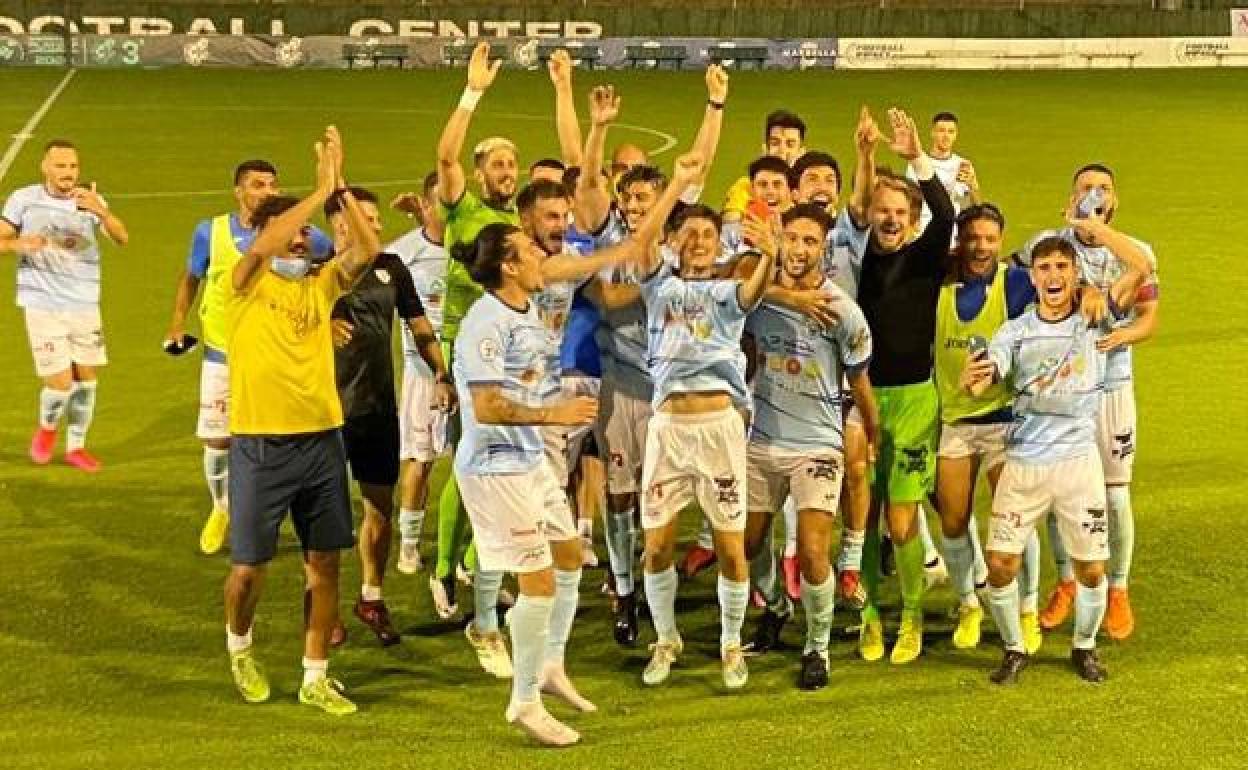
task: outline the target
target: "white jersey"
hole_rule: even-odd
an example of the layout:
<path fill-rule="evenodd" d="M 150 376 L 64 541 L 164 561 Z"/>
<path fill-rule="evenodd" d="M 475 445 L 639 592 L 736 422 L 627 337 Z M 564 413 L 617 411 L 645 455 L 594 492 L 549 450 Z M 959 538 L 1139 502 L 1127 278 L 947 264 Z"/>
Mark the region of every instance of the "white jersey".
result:
<path fill-rule="evenodd" d="M 1030 239 L 1018 253 L 1018 261 L 1030 267 L 1030 256 L 1036 244 L 1047 237 L 1058 237 L 1070 244 L 1077 253 L 1079 278 L 1082 283 L 1096 287 L 1108 296 L 1110 289 L 1126 272 L 1125 265 L 1105 246 L 1090 246 L 1079 240 L 1072 226 L 1057 230 L 1045 230 Z M 1133 366 L 1132 347 L 1123 346 L 1108 352 L 1105 390 L 1112 391 L 1131 385 L 1133 378 Z M 1156 258 L 1150 244 L 1131 238 L 1147 258 L 1151 271 L 1141 291 L 1144 296 L 1155 297 L 1157 289 Z M 1110 322 L 1111 329 L 1130 325 L 1136 317 L 1133 311 L 1122 318 Z"/>
<path fill-rule="evenodd" d="M 42 236 L 47 239 L 47 246 L 37 252 L 19 255 L 17 275 L 17 303 L 20 307 L 49 311 L 70 311 L 89 310 L 98 306 L 100 297 L 100 253 L 95 231 L 102 223 L 96 215 L 79 209 L 73 199 L 53 197 L 41 183 L 15 190 L 6 201 L 1 214 L 22 236 Z"/>
<path fill-rule="evenodd" d="M 961 201 L 965 200 L 970 193 L 970 186 L 957 179 L 961 165 L 968 160 L 956 153 L 951 153 L 948 158 L 941 159 L 929 156 L 935 175 L 946 189 L 953 204 L 956 215 L 961 210 Z M 921 212 L 919 227 L 920 232 L 925 229 L 931 218 L 931 212 L 925 202 Z M 906 177 L 914 181 L 918 181 L 911 167 L 907 166 Z"/>
<path fill-rule="evenodd" d="M 395 254 L 408 269 L 427 318 L 436 333 L 440 334 L 442 324 L 444 299 L 446 288 L 447 254 L 444 245 L 431 241 L 423 228 L 415 228 L 385 247 L 384 251 Z M 405 365 L 428 378 L 434 376 L 419 353 L 409 328 L 403 324 L 402 340 Z"/>

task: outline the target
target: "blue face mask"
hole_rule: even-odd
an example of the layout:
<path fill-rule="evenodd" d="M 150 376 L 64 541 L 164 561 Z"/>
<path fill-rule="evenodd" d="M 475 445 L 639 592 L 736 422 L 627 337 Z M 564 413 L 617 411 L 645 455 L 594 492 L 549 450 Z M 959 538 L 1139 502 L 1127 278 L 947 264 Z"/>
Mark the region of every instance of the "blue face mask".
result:
<path fill-rule="evenodd" d="M 272 257 L 270 266 L 273 272 L 289 280 L 299 280 L 307 275 L 311 267 L 311 262 L 304 258 L 292 258 Z"/>

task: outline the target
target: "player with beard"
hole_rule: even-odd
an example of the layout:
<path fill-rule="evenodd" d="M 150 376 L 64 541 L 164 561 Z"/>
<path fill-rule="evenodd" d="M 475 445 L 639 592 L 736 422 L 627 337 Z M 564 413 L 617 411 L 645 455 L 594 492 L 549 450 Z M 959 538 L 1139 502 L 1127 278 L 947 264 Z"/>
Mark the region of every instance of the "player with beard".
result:
<path fill-rule="evenodd" d="M 764 302 L 748 319 L 743 346 L 753 369 L 754 420 L 750 429 L 748 517 L 746 539 L 747 556 L 755 559 L 766 541 L 775 509 L 790 495 L 797 512 L 796 538 L 800 562 L 800 595 L 807 617 L 807 634 L 798 686 L 814 690 L 827 685 L 829 639 L 837 588 L 828 561 L 833 523 L 839 503 L 844 468 L 842 375 L 849 384 L 861 416 L 860 430 L 874 438 L 877 430 L 877 413 L 866 370 L 871 353 L 870 335 L 860 309 L 842 293 L 831 310 L 839 320 L 827 328 L 792 310 Z M 781 268 L 775 281 L 784 288 L 809 291 L 826 288 L 830 281 L 821 271 L 831 219 L 820 205 L 806 202 L 785 212 Z M 770 608 L 759 629 L 767 633 L 768 618 L 787 618 L 792 609 L 779 613 Z"/>
<path fill-rule="evenodd" d="M 602 310 L 603 326 L 598 338 L 602 361 L 602 411 L 599 422 L 599 447 L 607 456 L 608 513 L 604 524 L 616 595 L 613 637 L 622 645 L 633 646 L 638 637 L 635 569 L 637 495 L 649 422 L 652 415 L 653 382 L 646 352 L 648 344 L 646 318 L 635 271 L 620 271 L 598 278 L 588 286 L 588 295 Z M 654 166 L 637 166 L 624 173 L 616 187 L 618 200 L 613 204 L 601 173 L 607 129 L 620 112 L 620 98 L 611 86 L 599 86 L 590 93 L 591 124 L 574 201 L 577 220 L 594 236 L 596 249 L 616 244 L 638 230 L 667 187 L 667 178 Z M 695 202 L 718 145 L 728 87 L 728 75 L 714 64 L 706 70 L 707 103 L 693 152 L 706 160 L 699 177 L 682 192 L 682 202 Z M 659 258 L 661 248 L 657 236 L 643 246 Z"/>
<path fill-rule="evenodd" d="M 1127 591 L 1136 531 L 1129 492 L 1136 449 L 1137 421 L 1133 382 L 1133 346 L 1150 338 L 1157 330 L 1159 299 L 1155 255 L 1148 244 L 1120 233 L 1109 225 L 1118 210 L 1119 201 L 1113 172 L 1103 164 L 1088 164 L 1074 174 L 1068 212 L 1078 212 L 1105 225 L 1091 230 L 1074 224 L 1055 232 L 1042 233 L 1038 238 L 1056 235 L 1072 245 L 1078 256 L 1080 281 L 1105 297 L 1131 264 L 1144 258 L 1149 264 L 1146 279 L 1128 317 L 1104 321 L 1110 329 L 1099 344 L 1107 354 L 1108 371 L 1098 423 L 1097 436 L 1107 489 L 1110 530 L 1109 604 L 1105 619 L 1105 629 L 1112 639 L 1123 640 L 1133 633 L 1135 622 Z M 1054 628 L 1063 623 L 1069 614 L 1077 589 L 1069 559 L 1055 546 L 1060 580 L 1039 619 L 1044 628 Z"/>
<path fill-rule="evenodd" d="M 871 512 L 885 511 L 893 542 L 903 601 L 901 629 L 890 659 L 896 664 L 910 663 L 922 650 L 922 600 L 925 587 L 923 543 L 918 536 L 918 506 L 931 492 L 939 424 L 938 394 L 932 379 L 935 312 L 954 221 L 952 203 L 923 151 L 913 120 L 903 110 L 888 111 L 893 134 L 890 147 L 911 166 L 919 181 L 917 186 L 899 176 L 878 175 L 867 212 L 872 232 L 863 261 L 858 300 L 873 334 L 874 352 L 869 371 L 880 412 L 881 433 Z M 878 609 L 879 549 L 873 542 L 879 528 L 868 523 L 862 571 L 868 594 L 859 643 L 860 654 L 867 660 L 879 660 L 884 654 L 883 629 Z M 920 236 L 917 232 L 919 209 L 925 200 L 933 213 L 933 220 Z"/>
<path fill-rule="evenodd" d="M 473 152 L 474 176 L 480 191 L 479 195 L 467 189 L 465 174 L 459 158 L 476 105 L 494 81 L 501 66 L 501 60 L 490 62 L 490 45 L 483 42 L 475 47 L 467 67 L 467 84 L 459 103 L 446 124 L 437 147 L 437 192 L 440 218 L 445 222 L 444 243 L 449 253 L 458 244 L 471 242 L 485 225 L 492 223 L 518 224 L 519 218 L 513 201 L 517 188 L 518 169 L 516 148 L 510 140 L 498 136 L 478 142 Z M 449 617 L 456 602 L 454 568 L 458 562 L 463 542 L 468 532 L 455 478 L 451 475 L 443 487 L 439 503 L 438 546 L 436 569 L 430 580 L 435 609 L 440 616 Z M 442 334 L 444 353 L 452 348 L 464 313 L 481 294 L 481 289 L 460 262 L 448 260 Z M 452 420 L 452 439 L 458 433 Z"/>
<path fill-rule="evenodd" d="M 972 397 L 984 397 L 993 384 L 1005 380 L 1014 394 L 1015 419 L 1008 434 L 1006 463 L 994 496 L 992 525 L 988 545 L 989 582 L 988 601 L 1006 650 L 1001 665 L 990 677 L 997 684 L 1014 683 L 1029 660 L 1019 620 L 1019 595 L 1015 580 L 1024 544 L 1039 520 L 1051 513 L 1057 518 L 1059 537 L 1073 559 L 1077 582 L 1071 659 L 1078 676 L 1089 682 L 1102 682 L 1108 677 L 1096 654 L 1096 636 L 1105 612 L 1108 589 L 1104 571 L 1109 552 L 1105 486 L 1096 439 L 1096 423 L 1107 371 L 1105 351 L 1098 341 L 1107 333 L 1099 326 L 1090 327 L 1078 310 L 1078 259 L 1074 247 L 1060 237 L 1049 237 L 1036 244 L 1030 254 L 1030 275 L 1039 297 L 1034 309 L 1009 322 L 994 336 L 985 353 L 968 360 L 959 382 Z M 1115 316 L 1130 306 L 1151 267 L 1141 251 L 1130 254 L 1118 280 L 1110 287 L 1108 304 Z M 1073 223 L 1091 237 L 1110 242 L 1120 239 L 1099 219 L 1084 219 Z"/>
<path fill-rule="evenodd" d="M 81 186 L 78 149 L 68 140 L 58 139 L 47 143 L 40 165 L 43 181 L 14 191 L 5 202 L 0 217 L 0 251 L 17 251 L 17 303 L 23 310 L 36 373 L 43 385 L 39 398 L 38 425 L 28 451 L 33 462 L 43 466 L 51 461 L 62 416 L 68 415 L 66 463 L 91 474 L 100 471 L 101 462 L 85 449 L 86 437 L 94 416 L 98 369 L 107 363 L 100 313 L 100 251 L 95 232 L 100 228 L 114 243 L 124 246 L 129 238 L 126 228 L 97 192 L 95 184 Z"/>
<path fill-rule="evenodd" d="M 981 471 L 994 492 L 1005 460 L 1006 435 L 1011 423 L 1013 394 L 1002 382 L 974 400 L 961 389 L 959 381 L 973 344 L 981 347 L 1008 321 L 1019 317 L 1036 299 L 1035 287 L 1025 270 L 1004 265 L 1000 260 L 1005 221 L 1000 211 L 992 204 L 975 204 L 962 211 L 957 220 L 957 248 L 952 257 L 952 273 L 941 289 L 937 309 L 935 348 L 935 379 L 941 400 L 941 434 L 937 453 L 936 500 L 942 526 L 943 544 L 953 585 L 959 597 L 958 620 L 952 642 L 958 649 L 972 649 L 979 644 L 983 612 L 977 592 L 988 575 L 973 515 L 976 481 Z M 1024 580 L 1020 621 L 1027 654 L 1034 654 L 1041 646 L 1042 636 L 1037 617 L 1037 597 L 1039 577 L 1039 538 L 1034 532 L 1026 541 L 1021 570 Z"/>

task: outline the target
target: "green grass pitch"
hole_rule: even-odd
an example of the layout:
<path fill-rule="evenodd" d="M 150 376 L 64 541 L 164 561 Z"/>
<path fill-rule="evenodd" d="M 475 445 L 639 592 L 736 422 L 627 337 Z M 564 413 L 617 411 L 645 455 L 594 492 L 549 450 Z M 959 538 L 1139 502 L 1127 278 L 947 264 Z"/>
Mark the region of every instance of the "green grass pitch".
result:
<path fill-rule="evenodd" d="M 1122 228 L 1155 244 L 1163 287 L 1162 331 L 1136 357 L 1141 431 L 1134 500 L 1139 522 L 1133 589 L 1139 631 L 1127 644 L 1103 646 L 1112 679 L 1102 687 L 1085 686 L 1067 669 L 1068 634 L 1052 634 L 1020 687 L 996 690 L 985 678 L 999 654 L 991 631 L 977 652 L 955 652 L 948 638 L 948 589 L 928 595 L 928 646 L 921 662 L 902 668 L 856 661 L 840 612 L 832 650 L 832 685 L 815 695 L 795 691 L 796 651 L 754 660 L 748 689 L 731 697 L 719 691 L 713 582 L 708 576 L 682 588 L 680 620 L 689 648 L 669 687 L 644 691 L 638 679 L 646 651 L 620 652 L 612 642 L 597 570 L 585 573 L 582 610 L 571 642 L 570 669 L 601 714 L 572 718 L 585 743 L 567 752 L 538 754 L 502 721 L 508 685 L 483 676 L 458 630 L 433 619 L 424 579 L 391 574 L 386 592 L 406 641 L 383 652 L 351 618 L 352 640 L 332 664 L 362 707 L 360 715 L 338 720 L 298 705 L 300 579 L 297 553 L 288 537 L 274 566 L 256 628 L 259 654 L 274 682 L 269 705 L 245 706 L 232 688 L 224 651 L 220 590 L 227 560 L 198 556 L 195 540 L 207 507 L 194 428 L 199 363 L 161 354 L 176 279 L 195 221 L 231 207 L 229 172 L 239 160 L 257 155 L 277 161 L 288 188 L 312 181 L 312 142 L 329 121 L 343 129 L 350 178 L 388 195 L 410 186 L 430 168 L 435 140 L 461 88 L 461 73 L 181 71 L 79 72 L 0 184 L 3 193 L 36 180 L 38 147 L 51 136 L 71 136 L 82 148 L 85 180 L 94 180 L 131 229 L 131 246 L 105 251 L 103 312 L 112 363 L 103 374 L 92 445 L 107 466 L 95 479 L 58 464 L 38 470 L 25 457 L 38 394 L 21 317 L 13 305 L 13 262 L 0 269 L 0 568 L 0 765 L 27 767 L 649 767 L 1243 767 L 1248 709 L 1245 484 L 1248 252 L 1243 179 L 1248 148 L 1248 72 L 734 74 L 725 131 L 709 192 L 715 200 L 759 149 L 762 115 L 785 105 L 813 124 L 808 146 L 830 149 L 848 165 L 856 106 L 906 106 L 922 121 L 936 109 L 953 109 L 962 118 L 961 152 L 975 160 L 986 195 L 1007 212 L 1009 247 L 1058 220 L 1073 168 L 1102 159 L 1119 171 Z M 704 88 L 697 74 L 577 74 L 581 95 L 591 82 L 613 81 L 624 94 L 622 122 L 670 134 L 687 147 L 703 110 Z M 505 72 L 481 105 L 471 136 L 505 132 L 522 147 L 522 164 L 555 150 L 551 96 L 545 75 Z M 0 129 L 6 143 L 44 99 L 61 72 L 5 70 Z M 652 132 L 621 128 L 612 137 L 658 148 L 664 140 Z M 357 560 L 351 556 L 342 583 L 346 597 L 358 586 Z"/>

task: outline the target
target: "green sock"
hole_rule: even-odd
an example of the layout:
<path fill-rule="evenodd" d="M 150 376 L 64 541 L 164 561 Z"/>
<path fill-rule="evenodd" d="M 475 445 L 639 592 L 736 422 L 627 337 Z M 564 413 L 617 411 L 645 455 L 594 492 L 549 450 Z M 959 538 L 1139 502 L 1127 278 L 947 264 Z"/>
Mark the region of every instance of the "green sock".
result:
<path fill-rule="evenodd" d="M 455 560 L 462 540 L 466 517 L 462 512 L 461 500 L 455 476 L 450 473 L 442 489 L 439 501 L 436 577 L 443 579 L 452 574 Z"/>
<path fill-rule="evenodd" d="M 921 614 L 923 596 L 925 588 L 924 565 L 925 548 L 921 538 L 916 537 L 903 544 L 893 544 L 903 603 L 903 613 Z"/>
<path fill-rule="evenodd" d="M 861 563 L 861 577 L 867 596 L 865 605 L 862 611 L 863 622 L 876 622 L 880 620 L 878 608 L 878 597 L 881 578 L 880 569 L 880 542 L 879 527 L 868 525 L 865 534 Z"/>
<path fill-rule="evenodd" d="M 469 570 L 475 573 L 479 571 L 479 565 L 477 557 L 477 551 L 474 540 L 470 542 L 464 557 L 464 564 Z"/>

